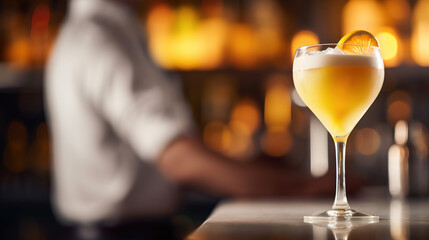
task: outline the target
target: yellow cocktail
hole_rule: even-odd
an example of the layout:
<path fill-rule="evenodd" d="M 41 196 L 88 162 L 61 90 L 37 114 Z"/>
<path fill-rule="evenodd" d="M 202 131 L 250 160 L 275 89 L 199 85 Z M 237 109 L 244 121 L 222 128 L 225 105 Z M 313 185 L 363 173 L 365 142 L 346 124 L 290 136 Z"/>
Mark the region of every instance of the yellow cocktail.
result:
<path fill-rule="evenodd" d="M 379 93 L 383 83 L 384 75 L 384 71 L 383 64 L 378 62 L 376 57 L 368 56 L 336 54 L 319 55 L 305 56 L 295 59 L 293 73 L 294 83 L 297 91 L 303 100 L 331 134 L 333 137 L 344 137 L 348 135 L 373 102 Z"/>
<path fill-rule="evenodd" d="M 340 219 L 373 222 L 378 221 L 378 216 L 364 213 L 351 209 L 347 200 L 345 178 L 345 150 L 347 138 L 352 130 L 377 97 L 383 84 L 384 74 L 384 66 L 378 46 L 377 40 L 370 33 L 363 31 L 356 31 L 347 35 L 337 44 L 324 44 L 302 47 L 297 50 L 293 65 L 293 76 L 295 88 L 302 99 L 330 133 L 335 143 L 336 153 L 336 192 L 334 204 L 331 209 L 322 213 L 304 217 L 304 221 L 312 223 L 320 221 L 331 221 L 336 222 Z M 349 44 L 355 41 L 359 44 Z"/>

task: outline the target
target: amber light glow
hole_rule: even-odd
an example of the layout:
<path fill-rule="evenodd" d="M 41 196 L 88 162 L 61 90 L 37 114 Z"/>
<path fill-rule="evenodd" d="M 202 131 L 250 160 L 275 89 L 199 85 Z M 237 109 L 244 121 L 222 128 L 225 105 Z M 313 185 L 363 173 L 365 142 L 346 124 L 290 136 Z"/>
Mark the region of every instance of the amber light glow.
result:
<path fill-rule="evenodd" d="M 319 43 L 319 39 L 317 35 L 316 34 L 312 32 L 307 30 L 303 30 L 295 34 L 292 40 L 291 45 L 291 56 L 292 60 L 293 60 L 296 50 L 300 47 L 310 45 L 314 45 Z"/>
<path fill-rule="evenodd" d="M 387 113 L 387 117 L 390 123 L 393 125 L 397 122 L 401 120 L 410 120 L 412 115 L 412 111 L 411 107 L 412 105 L 412 101 L 410 95 L 406 92 L 398 90 L 389 95 L 388 102 Z"/>
<path fill-rule="evenodd" d="M 355 144 L 357 151 L 361 154 L 366 155 L 370 155 L 374 154 L 379 150 L 381 143 L 381 138 L 379 133 L 375 130 L 371 128 L 365 128 L 358 131 L 357 132 L 355 138 Z"/>
<path fill-rule="evenodd" d="M 14 39 L 7 48 L 6 51 L 6 58 L 9 63 L 12 67 L 21 69 L 24 68 L 28 67 L 31 63 L 32 58 L 31 53 L 31 45 L 27 37 L 23 36 L 19 36 Z"/>
<path fill-rule="evenodd" d="M 238 159 L 244 159 L 249 157 L 253 152 L 253 136 L 260 126 L 261 122 L 261 114 L 256 101 L 249 99 L 242 99 L 237 102 L 234 106 L 231 113 L 229 125 L 231 132 L 232 139 L 230 147 L 226 150 L 225 154 L 229 156 L 234 157 Z"/>
<path fill-rule="evenodd" d="M 198 69 L 212 69 L 219 66 L 223 60 L 223 50 L 225 45 L 226 31 L 226 24 L 224 20 L 216 15 L 209 18 L 202 18 L 197 9 L 191 6 L 183 5 L 175 9 L 166 4 L 158 4 L 150 9 L 147 19 L 147 28 L 149 39 L 149 44 L 151 52 L 158 64 L 166 68 L 172 68 L 189 70 Z"/>
<path fill-rule="evenodd" d="M 204 143 L 213 150 L 219 152 L 236 159 L 248 159 L 254 150 L 253 145 L 253 134 L 259 129 L 261 121 L 261 114 L 256 102 L 250 99 L 240 99 L 234 106 L 231 112 L 230 119 L 228 125 L 220 121 L 210 121 L 204 128 L 203 135 Z"/>
<path fill-rule="evenodd" d="M 289 88 L 288 89 L 287 85 L 279 81 L 275 81 L 269 85 L 266 93 L 265 100 L 265 122 L 268 127 L 286 128 L 289 126 L 291 119 L 291 100 Z"/>
<path fill-rule="evenodd" d="M 391 0 L 387 1 L 384 1 L 385 6 L 384 6 L 387 13 L 393 24 L 398 23 L 400 24 L 401 21 L 406 21 L 410 16 L 410 6 L 409 1 L 405 0 Z"/>
<path fill-rule="evenodd" d="M 271 156 L 278 157 L 282 156 L 288 152 L 292 146 L 292 138 L 290 134 L 287 130 L 274 128 L 268 128 L 267 130 L 262 137 L 262 146 L 265 152 L 266 153 Z"/>
<path fill-rule="evenodd" d="M 429 1 L 424 1 L 420 0 L 416 5 L 413 14 L 413 18 L 412 35 L 411 44 L 412 42 L 411 50 L 413 58 L 416 63 L 421 66 L 429 66 Z"/>
<path fill-rule="evenodd" d="M 173 13 L 174 15 L 173 9 L 169 5 L 165 4 L 158 4 L 152 8 L 148 14 L 147 21 L 147 30 L 150 35 L 149 39 L 149 44 L 152 55 L 157 62 L 157 63 L 166 68 L 171 68 L 172 63 L 168 55 L 168 48 L 166 47 L 168 43 L 168 37 L 169 33 L 172 23 Z"/>
<path fill-rule="evenodd" d="M 231 120 L 232 126 L 242 126 L 236 129 L 242 129 L 242 132 L 247 135 L 251 135 L 259 128 L 261 120 L 260 117 L 260 112 L 255 101 L 249 99 L 245 99 L 237 103 L 233 109 L 231 115 Z"/>
<path fill-rule="evenodd" d="M 292 145 L 292 139 L 290 135 L 288 127 L 289 127 L 291 120 L 291 99 L 290 90 L 287 84 L 287 79 L 282 76 L 273 75 L 268 81 L 265 99 L 265 107 L 264 118 L 267 130 L 262 137 L 262 146 L 267 154 L 273 156 L 281 156 L 288 152 Z"/>
<path fill-rule="evenodd" d="M 199 27 L 199 17 L 197 11 L 193 7 L 187 6 L 180 6 L 175 12 L 175 21 L 170 33 L 168 44 L 167 46 L 171 60 L 175 67 L 177 68 L 190 70 L 196 68 L 200 63 L 201 57 L 204 53 L 204 40 Z"/>
<path fill-rule="evenodd" d="M 398 36 L 394 30 L 392 29 L 388 29 L 386 30 L 381 32 L 376 35 L 376 37 L 378 40 L 380 44 L 380 50 L 386 67 L 393 67 L 398 65 L 400 60 L 399 55 L 399 47 Z"/>
<path fill-rule="evenodd" d="M 5 58 L 9 65 L 14 68 L 21 69 L 32 67 L 42 68 L 47 60 L 51 46 L 53 41 L 53 37 L 49 29 L 50 15 L 51 15 L 49 7 L 47 4 L 38 4 L 34 9 L 31 18 L 31 25 L 29 29 L 27 22 L 18 14 L 13 13 L 7 16 L 8 21 L 6 29 L 8 31 L 5 52 Z"/>
<path fill-rule="evenodd" d="M 342 31 L 343 35 L 355 30 L 360 29 L 368 31 L 374 33 L 378 31 L 380 27 L 384 26 L 385 22 L 383 7 L 378 1 L 372 0 L 351 0 L 347 2 L 343 9 L 342 16 L 343 27 Z"/>
<path fill-rule="evenodd" d="M 230 29 L 227 46 L 228 58 L 235 67 L 246 69 L 252 68 L 256 66 L 258 62 L 258 44 L 255 31 L 251 27 L 244 24 L 237 24 L 232 25 Z"/>
<path fill-rule="evenodd" d="M 223 152 L 225 151 L 230 147 L 231 143 L 231 132 L 229 127 L 223 123 L 219 121 L 213 121 L 209 123 L 204 127 L 203 135 L 203 139 L 205 144 L 212 149 L 219 152 Z"/>

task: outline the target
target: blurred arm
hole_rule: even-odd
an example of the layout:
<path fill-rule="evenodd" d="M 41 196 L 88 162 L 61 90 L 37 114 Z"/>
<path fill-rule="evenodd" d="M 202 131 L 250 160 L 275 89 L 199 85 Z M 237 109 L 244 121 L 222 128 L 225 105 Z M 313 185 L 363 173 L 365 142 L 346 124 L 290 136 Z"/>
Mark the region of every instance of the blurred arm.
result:
<path fill-rule="evenodd" d="M 208 150 L 198 141 L 192 138 L 182 137 L 172 142 L 165 150 L 157 162 L 160 169 L 166 177 L 178 184 L 199 189 L 218 196 L 247 197 L 263 196 L 286 195 L 310 195 L 326 193 L 334 189 L 331 184 L 327 184 L 328 179 L 323 178 L 319 179 L 312 179 L 293 172 L 287 171 L 281 167 L 263 162 L 242 163 L 236 162 L 213 153 Z"/>

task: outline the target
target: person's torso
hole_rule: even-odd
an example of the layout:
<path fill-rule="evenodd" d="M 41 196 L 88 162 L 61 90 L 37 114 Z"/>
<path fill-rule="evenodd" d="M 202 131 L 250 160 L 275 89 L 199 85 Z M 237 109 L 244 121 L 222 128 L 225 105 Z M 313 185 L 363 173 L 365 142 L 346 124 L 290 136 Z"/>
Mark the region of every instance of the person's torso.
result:
<path fill-rule="evenodd" d="M 96 0 L 80 0 L 72 3 L 72 7 L 88 4 L 83 2 L 100 2 L 90 6 L 90 11 L 81 16 L 73 16 L 73 11 L 64 25 L 58 37 L 57 42 L 50 60 L 47 72 L 46 90 L 49 116 L 54 145 L 54 171 L 56 199 L 57 206 L 62 214 L 68 219 L 88 222 L 117 217 L 120 218 L 124 215 L 154 215 L 171 210 L 175 197 L 175 189 L 162 178 L 155 167 L 151 164 L 142 162 L 136 155 L 128 143 L 119 137 L 111 127 L 108 121 L 101 116 L 96 108 L 85 96 L 83 87 L 88 85 L 83 81 L 93 81 L 97 76 L 92 71 L 92 65 L 96 64 L 100 56 L 87 54 L 97 41 L 107 36 L 112 40 L 124 47 L 124 51 L 130 51 L 129 55 L 137 62 L 146 54 L 138 26 L 131 16 L 127 15 L 127 10 L 118 8 L 113 2 Z"/>

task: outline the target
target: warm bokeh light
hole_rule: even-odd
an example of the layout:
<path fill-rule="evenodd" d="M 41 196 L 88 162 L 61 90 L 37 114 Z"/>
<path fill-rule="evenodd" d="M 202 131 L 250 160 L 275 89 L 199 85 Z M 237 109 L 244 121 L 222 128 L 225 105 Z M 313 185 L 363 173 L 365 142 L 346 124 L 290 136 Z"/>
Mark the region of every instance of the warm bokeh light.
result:
<path fill-rule="evenodd" d="M 205 126 L 203 132 L 203 139 L 205 144 L 210 148 L 218 152 L 223 152 L 227 150 L 231 145 L 232 138 L 231 136 L 231 132 L 228 126 L 221 122 L 217 121 L 212 121 Z"/>
<path fill-rule="evenodd" d="M 279 75 L 273 75 L 269 80 L 267 85 L 267 89 L 265 97 L 265 110 L 264 114 L 265 124 L 269 127 L 273 127 L 282 128 L 286 129 L 289 125 L 291 120 L 291 101 L 290 90 L 286 83 L 288 79 L 283 76 Z"/>
<path fill-rule="evenodd" d="M 175 10 L 174 23 L 173 27 L 171 30 L 167 47 L 172 61 L 175 67 L 181 69 L 189 70 L 197 68 L 199 65 L 205 50 L 204 41 L 205 40 L 200 31 L 199 25 L 200 21 L 197 10 L 190 6 L 184 5 Z"/>
<path fill-rule="evenodd" d="M 243 122 L 239 121 L 231 121 L 229 124 L 229 128 L 231 131 L 231 143 L 229 147 L 223 151 L 223 153 L 235 159 L 242 160 L 249 160 L 251 155 L 253 154 L 255 150 L 253 140 L 253 135 L 249 135 L 248 128 Z"/>
<path fill-rule="evenodd" d="M 429 66 L 429 1 L 419 0 L 414 9 L 413 16 L 411 46 L 411 50 L 413 58 L 416 63 L 421 66 Z"/>
<path fill-rule="evenodd" d="M 225 11 L 222 1 L 203 2 L 201 10 L 193 5 L 180 4 L 174 8 L 164 3 L 156 5 L 150 8 L 147 18 L 147 29 L 151 53 L 159 64 L 165 68 L 191 70 L 200 69 L 204 70 L 217 68 L 226 63 L 239 69 L 251 69 L 263 64 L 278 65 L 284 58 L 283 51 L 285 47 L 284 34 L 284 24 L 283 13 L 275 1 L 260 1 L 249 3 L 249 20 L 244 22 L 235 20 L 229 21 L 224 12 L 234 15 L 233 11 Z"/>
<path fill-rule="evenodd" d="M 230 27 L 229 36 L 227 42 L 227 48 L 228 58 L 232 65 L 237 67 L 246 69 L 255 67 L 258 62 L 258 48 L 259 48 L 257 40 L 257 36 L 255 32 L 251 27 L 244 24 L 240 24 L 236 23 L 238 24 L 234 24 Z"/>
<path fill-rule="evenodd" d="M 241 126 L 236 129 L 241 131 L 245 134 L 250 135 L 254 133 L 259 127 L 261 122 L 261 114 L 256 102 L 250 99 L 244 99 L 237 103 L 232 110 L 231 115 L 231 122 L 234 123 L 231 127 L 236 126 Z"/>
<path fill-rule="evenodd" d="M 223 56 L 226 38 L 227 28 L 225 21 L 219 17 L 201 18 L 198 11 L 194 7 L 186 5 L 179 6 L 177 9 L 172 9 L 168 4 L 159 4 L 150 9 L 147 19 L 147 28 L 149 39 L 149 45 L 152 54 L 157 63 L 166 68 L 171 68 L 188 70 L 199 69 L 212 69 L 218 67 L 223 61 Z"/>
<path fill-rule="evenodd" d="M 306 30 L 302 30 L 294 35 L 291 42 L 291 50 L 292 58 L 293 60 L 296 50 L 300 47 L 310 45 L 318 44 L 319 42 L 319 40 L 318 36 L 314 33 L 310 31 Z"/>
<path fill-rule="evenodd" d="M 359 130 L 356 132 L 355 141 L 356 150 L 361 154 L 366 155 L 370 155 L 374 154 L 379 150 L 381 143 L 381 139 L 380 135 L 375 129 L 369 128 L 366 128 Z"/>
<path fill-rule="evenodd" d="M 222 153 L 233 158 L 241 160 L 246 160 L 252 155 L 254 151 L 253 140 L 253 136 L 255 132 L 259 129 L 261 122 L 261 114 L 256 102 L 256 101 L 247 98 L 237 101 L 237 102 L 232 109 L 228 126 L 229 134 L 231 139 L 229 145 L 223 145 Z"/>
<path fill-rule="evenodd" d="M 293 142 L 292 136 L 290 135 L 289 131 L 282 128 L 278 128 L 272 127 L 266 130 L 262 137 L 261 142 L 262 147 L 265 153 L 271 156 L 278 157 L 282 156 L 288 152 L 291 149 Z"/>
<path fill-rule="evenodd" d="M 408 102 L 401 100 L 397 100 L 389 104 L 387 111 L 388 113 L 388 119 L 392 122 L 394 122 L 398 120 L 405 119 L 409 120 L 411 116 L 411 107 Z"/>
<path fill-rule="evenodd" d="M 402 21 L 406 21 L 410 16 L 410 6 L 409 1 L 405 0 L 387 0 L 389 1 L 384 1 L 384 4 L 386 12 L 388 16 L 391 20 L 391 24 L 396 24 Z"/>
<path fill-rule="evenodd" d="M 172 65 L 167 46 L 169 37 L 170 30 L 173 22 L 174 13 L 172 8 L 167 4 L 158 4 L 150 9 L 147 18 L 146 23 L 148 35 L 148 40 L 151 53 L 156 62 L 162 66 L 166 68 L 172 68 Z"/>
<path fill-rule="evenodd" d="M 264 62 L 268 62 L 275 63 L 279 58 L 283 56 L 282 52 L 284 48 L 284 44 L 280 29 L 270 28 L 259 29 L 257 37 L 258 37 L 258 58 L 264 61 Z"/>
<path fill-rule="evenodd" d="M 228 28 L 227 24 L 224 19 L 218 17 L 214 17 L 209 19 L 206 19 L 201 23 L 200 32 L 204 39 L 204 52 L 200 58 L 201 69 L 213 69 L 221 66 L 224 60 L 224 50 L 226 42 Z"/>
<path fill-rule="evenodd" d="M 292 144 L 292 139 L 288 128 L 291 121 L 291 97 L 290 90 L 287 84 L 288 79 L 281 75 L 272 75 L 267 82 L 267 88 L 265 98 L 264 118 L 266 126 L 266 130 L 261 140 L 264 151 L 271 156 L 281 156 L 288 152 Z"/>
<path fill-rule="evenodd" d="M 261 64 L 265 64 L 265 63 L 277 65 L 284 59 L 284 47 L 285 49 L 284 35 L 286 28 L 285 24 L 284 13 L 280 2 L 276 0 L 265 0 L 263 1 L 248 1 L 249 17 L 249 23 L 254 28 L 256 35 L 258 47 L 258 58 Z"/>
<path fill-rule="evenodd" d="M 374 0 L 351 0 L 346 3 L 343 9 L 342 16 L 342 34 L 344 35 L 352 31 L 360 29 L 368 31 L 374 33 L 378 31 L 380 27 L 384 26 L 385 22 L 385 18 L 384 14 L 383 7 L 378 1 Z"/>
<path fill-rule="evenodd" d="M 392 29 L 387 29 L 375 35 L 378 40 L 380 45 L 380 50 L 386 67 L 393 67 L 398 65 L 400 61 L 399 50 L 399 42 L 398 40 L 399 38 L 396 32 Z"/>
<path fill-rule="evenodd" d="M 10 44 L 6 50 L 6 58 L 10 65 L 10 66 L 18 69 L 22 69 L 27 67 L 31 65 L 32 56 L 31 55 L 31 46 L 30 42 L 28 38 L 24 36 L 22 36 L 15 38 Z"/>
<path fill-rule="evenodd" d="M 406 92 L 398 90 L 394 92 L 390 95 L 388 99 L 387 116 L 388 121 L 392 124 L 396 124 L 397 121 L 402 120 L 410 120 L 412 116 L 412 111 L 411 107 L 412 105 L 412 101 L 410 95 Z"/>
<path fill-rule="evenodd" d="M 404 145 L 407 143 L 408 139 L 408 125 L 406 121 L 402 120 L 401 120 L 397 122 L 395 126 L 394 137 L 396 144 L 400 145 Z"/>
<path fill-rule="evenodd" d="M 6 31 L 8 32 L 7 37 L 3 38 L 5 44 L 4 55 L 5 59 L 8 63 L 8 65 L 19 70 L 30 68 L 30 67 L 43 68 L 46 61 L 49 55 L 49 52 L 52 45 L 53 39 L 49 25 L 51 15 L 49 7 L 47 4 L 37 4 L 28 19 L 23 18 L 21 15 L 13 13 L 7 16 L 8 21 Z M 0 23 L 2 29 L 5 26 Z"/>
<path fill-rule="evenodd" d="M 254 146 L 253 139 L 255 132 L 259 129 L 261 122 L 261 113 L 256 101 L 248 98 L 237 100 L 230 113 L 229 122 L 227 125 L 222 121 L 213 121 L 213 119 L 223 119 L 222 115 L 224 115 L 225 108 L 227 103 L 225 102 L 215 108 L 216 104 L 211 103 L 212 107 L 207 107 L 208 109 L 212 109 L 214 112 L 208 115 L 212 116 L 212 120 L 204 127 L 203 136 L 204 142 L 207 146 L 216 151 L 238 160 L 247 160 L 254 152 Z M 218 111 L 214 109 L 219 108 Z M 214 102 L 218 102 L 216 99 Z"/>

